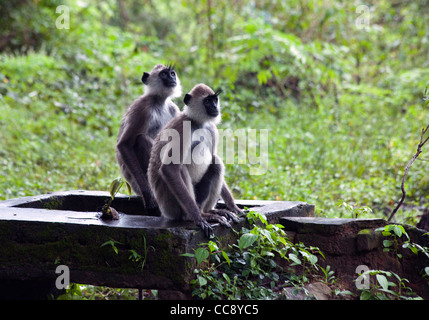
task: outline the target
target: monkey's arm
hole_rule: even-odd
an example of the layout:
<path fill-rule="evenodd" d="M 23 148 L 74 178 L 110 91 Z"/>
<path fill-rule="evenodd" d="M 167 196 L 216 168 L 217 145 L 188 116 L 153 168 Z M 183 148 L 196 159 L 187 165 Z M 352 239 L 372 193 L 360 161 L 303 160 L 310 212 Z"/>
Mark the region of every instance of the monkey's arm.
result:
<path fill-rule="evenodd" d="M 175 117 L 180 113 L 180 109 L 179 108 L 175 103 L 170 100 L 168 105 L 169 107 L 169 111 L 172 116 Z"/>
<path fill-rule="evenodd" d="M 209 239 L 212 234 L 213 230 L 210 224 L 202 218 L 201 213 L 195 201 L 188 191 L 188 187 L 185 183 L 181 175 L 182 169 L 181 170 L 182 164 L 162 164 L 160 168 L 160 173 L 161 177 L 180 205 L 185 212 L 194 219 L 195 223 L 204 231 L 205 234 Z"/>

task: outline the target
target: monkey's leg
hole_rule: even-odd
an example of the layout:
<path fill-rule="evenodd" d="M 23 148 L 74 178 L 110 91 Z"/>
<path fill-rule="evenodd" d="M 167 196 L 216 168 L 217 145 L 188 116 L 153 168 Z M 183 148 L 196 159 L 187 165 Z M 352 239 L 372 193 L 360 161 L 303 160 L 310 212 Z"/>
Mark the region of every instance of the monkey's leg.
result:
<path fill-rule="evenodd" d="M 144 174 L 143 174 L 135 179 L 135 184 L 137 184 L 137 187 L 140 192 L 135 192 L 142 197 L 145 203 L 145 208 L 149 210 L 153 210 L 158 206 L 150 188 L 149 183 L 147 177 L 147 173 L 152 145 L 152 141 L 147 138 L 143 136 L 139 136 L 136 140 L 134 147 L 134 151 L 138 160 L 138 165 Z"/>
<path fill-rule="evenodd" d="M 205 174 L 199 182 L 194 186 L 195 192 L 195 198 L 198 205 L 203 212 L 208 212 L 214 208 L 220 196 L 221 189 L 222 185 L 222 179 L 224 170 L 222 165 L 212 162 L 214 163 L 210 164 Z"/>
<path fill-rule="evenodd" d="M 184 214 L 183 213 L 182 219 L 187 220 L 193 220 L 196 225 L 200 227 L 208 238 L 210 238 L 212 234 L 212 228 L 208 222 L 204 219 L 196 202 L 192 187 L 191 178 L 182 165 L 173 164 L 162 165 L 160 169 L 160 175 L 171 194 L 180 206 Z"/>
<path fill-rule="evenodd" d="M 213 163 L 209 166 L 207 171 L 201 180 L 195 187 L 195 194 L 197 203 L 200 207 L 203 212 L 207 212 L 216 215 L 221 216 L 233 221 L 234 223 L 238 223 L 238 218 L 235 213 L 227 210 L 221 209 L 214 209 L 215 206 L 219 198 L 223 184 L 223 175 L 224 169 L 222 165 L 213 161 Z"/>
<path fill-rule="evenodd" d="M 166 185 L 161 193 L 157 195 L 158 205 L 159 203 L 159 208 L 161 212 L 161 216 L 174 220 L 181 220 L 183 215 L 183 213 L 181 207 L 174 197 L 169 191 L 167 186 Z"/>

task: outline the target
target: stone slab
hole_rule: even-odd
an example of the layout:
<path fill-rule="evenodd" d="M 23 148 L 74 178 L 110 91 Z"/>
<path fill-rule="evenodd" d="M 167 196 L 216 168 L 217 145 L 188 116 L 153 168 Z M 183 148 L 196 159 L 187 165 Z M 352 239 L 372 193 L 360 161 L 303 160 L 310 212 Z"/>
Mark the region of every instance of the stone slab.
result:
<path fill-rule="evenodd" d="M 111 205 L 119 211 L 120 216 L 119 220 L 108 221 L 99 219 L 99 209 L 110 196 L 107 192 L 76 190 L 0 201 L 0 287 L 1 280 L 52 281 L 58 276 L 54 271 L 59 264 L 67 265 L 70 269 L 71 282 L 120 287 L 186 291 L 189 287 L 189 281 L 193 276 L 194 260 L 180 255 L 184 253 L 191 253 L 201 243 L 207 241 L 202 232 L 191 222 L 170 221 L 157 216 L 147 216 L 141 208 L 141 202 L 137 197 L 125 195 L 117 195 Z M 314 206 L 301 202 L 279 201 L 237 200 L 237 205 L 266 214 L 269 223 L 277 223 L 281 217 L 290 215 L 309 216 L 314 215 Z M 235 241 L 236 234 L 227 228 L 214 223 L 214 234 L 222 239 L 223 245 Z M 137 262 L 130 259 L 132 249 L 144 258 Z M 233 228 L 240 229 L 246 222 L 244 216 Z"/>

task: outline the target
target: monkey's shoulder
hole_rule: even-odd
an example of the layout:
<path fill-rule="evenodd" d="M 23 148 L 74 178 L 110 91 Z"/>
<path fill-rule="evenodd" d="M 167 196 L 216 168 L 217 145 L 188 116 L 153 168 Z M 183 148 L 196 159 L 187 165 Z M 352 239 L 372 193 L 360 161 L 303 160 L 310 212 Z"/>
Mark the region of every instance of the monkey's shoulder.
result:
<path fill-rule="evenodd" d="M 180 112 L 164 127 L 167 128 L 179 130 L 181 131 L 183 127 L 184 122 L 187 121 L 192 121 L 182 112 Z"/>
<path fill-rule="evenodd" d="M 138 114 L 139 115 L 144 115 L 150 112 L 151 101 L 149 100 L 147 96 L 143 95 L 139 97 L 127 108 L 125 115 L 125 117 L 132 117 Z"/>

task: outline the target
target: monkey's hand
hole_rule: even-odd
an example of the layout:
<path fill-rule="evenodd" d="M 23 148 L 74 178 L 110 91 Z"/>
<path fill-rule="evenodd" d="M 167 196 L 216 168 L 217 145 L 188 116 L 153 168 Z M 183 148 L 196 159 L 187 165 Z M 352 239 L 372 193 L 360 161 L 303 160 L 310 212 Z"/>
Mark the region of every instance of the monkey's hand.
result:
<path fill-rule="evenodd" d="M 234 212 L 224 209 L 213 209 L 209 211 L 211 212 L 210 213 L 218 215 L 224 217 L 228 220 L 231 221 L 231 219 L 234 223 L 238 223 L 239 221 L 239 220 L 238 216 Z M 222 224 L 222 222 L 218 221 L 219 222 Z"/>
<path fill-rule="evenodd" d="M 201 228 L 207 238 L 209 239 L 213 237 L 213 230 L 211 226 L 208 222 L 203 219 L 201 221 L 197 223 L 197 226 Z"/>
<path fill-rule="evenodd" d="M 244 211 L 242 210 L 234 203 L 235 204 L 233 204 L 229 206 L 227 204 L 227 209 L 233 213 L 239 216 L 239 217 L 243 215 L 244 215 Z"/>

